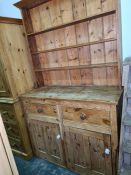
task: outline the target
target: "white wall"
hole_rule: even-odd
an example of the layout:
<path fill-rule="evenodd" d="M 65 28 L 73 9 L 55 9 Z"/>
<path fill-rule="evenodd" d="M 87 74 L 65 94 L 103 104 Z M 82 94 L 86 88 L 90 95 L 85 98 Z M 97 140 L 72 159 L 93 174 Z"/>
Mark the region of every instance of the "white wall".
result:
<path fill-rule="evenodd" d="M 127 57 L 131 56 L 131 28 L 130 30 L 131 26 L 130 24 L 131 18 L 131 0 L 121 0 L 121 4 L 122 18 L 122 36 L 123 52 L 123 59 L 125 59 Z M 16 2 L 20 1 L 18 0 L 0 0 L 0 16 L 3 16 L 17 18 L 21 18 L 21 16 L 20 12 L 17 8 L 12 5 L 13 4 Z"/>
<path fill-rule="evenodd" d="M 15 3 L 19 1 L 20 0 L 0 0 L 0 16 L 8 17 L 17 18 L 21 18 L 21 14 L 19 9 L 12 5 Z"/>
<path fill-rule="evenodd" d="M 122 21 L 122 36 L 123 52 L 123 59 L 125 59 L 127 57 L 131 57 L 131 21 L 130 23 L 131 19 L 131 0 L 121 0 L 121 5 Z"/>

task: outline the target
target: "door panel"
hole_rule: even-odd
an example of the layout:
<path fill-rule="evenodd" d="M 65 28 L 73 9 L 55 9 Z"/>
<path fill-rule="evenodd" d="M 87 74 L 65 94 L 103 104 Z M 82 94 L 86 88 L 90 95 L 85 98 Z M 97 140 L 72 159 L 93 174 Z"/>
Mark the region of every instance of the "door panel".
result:
<path fill-rule="evenodd" d="M 28 124 L 31 140 L 33 149 L 35 154 L 40 157 L 45 158 L 46 158 L 51 161 L 55 163 L 63 164 L 63 154 L 61 140 L 59 137 L 60 135 L 59 125 L 57 124 L 44 122 L 42 121 L 34 120 L 30 119 L 28 122 Z"/>
<path fill-rule="evenodd" d="M 106 136 L 103 134 L 82 130 L 66 127 L 64 127 L 64 133 L 65 149 L 67 166 L 73 170 L 74 170 L 77 172 L 85 175 L 91 173 L 95 174 L 112 175 L 111 156 L 110 140 L 110 136 Z M 105 152 L 106 150 L 106 154 Z M 109 150 L 109 154 L 108 152 Z"/>

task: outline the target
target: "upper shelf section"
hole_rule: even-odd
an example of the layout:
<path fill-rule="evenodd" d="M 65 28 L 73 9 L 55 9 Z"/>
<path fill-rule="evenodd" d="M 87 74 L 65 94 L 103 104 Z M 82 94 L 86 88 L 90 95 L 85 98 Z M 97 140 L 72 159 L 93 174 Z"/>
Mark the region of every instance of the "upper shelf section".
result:
<path fill-rule="evenodd" d="M 116 1 L 110 0 L 92 0 L 94 1 L 86 0 L 50 0 L 52 1 L 39 0 L 37 3 L 33 0 L 29 0 L 29 2 L 22 1 L 14 5 L 18 6 L 16 7 L 24 8 L 23 15 L 28 36 L 29 35 L 34 35 L 53 30 L 63 27 L 70 24 L 74 24 L 81 21 L 85 20 L 90 19 L 96 16 L 98 17 L 99 15 L 101 16 L 107 13 L 111 13 L 116 10 Z M 25 9 L 26 8 L 28 9 L 30 7 L 29 11 Z M 42 4 L 38 6 L 37 7 L 38 4 Z M 33 4 L 33 6 L 30 5 Z"/>

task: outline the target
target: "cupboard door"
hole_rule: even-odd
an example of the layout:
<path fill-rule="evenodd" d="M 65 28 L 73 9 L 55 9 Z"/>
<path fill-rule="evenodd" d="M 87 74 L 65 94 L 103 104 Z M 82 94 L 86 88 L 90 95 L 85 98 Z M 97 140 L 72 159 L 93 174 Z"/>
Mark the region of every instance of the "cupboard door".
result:
<path fill-rule="evenodd" d="M 64 140 L 66 159 L 67 165 L 70 169 L 74 170 L 79 173 L 87 175 L 93 173 L 93 175 L 98 174 L 108 175 L 112 175 L 111 156 L 110 140 L 110 136 L 93 132 L 82 130 L 77 129 L 73 128 L 65 127 L 64 130 Z"/>
<path fill-rule="evenodd" d="M 54 123 L 49 123 L 37 120 L 30 119 L 28 122 L 29 131 L 31 139 L 33 150 L 36 155 L 42 158 L 47 158 L 48 160 L 58 164 L 63 164 L 62 149 L 60 134 L 59 125 Z"/>

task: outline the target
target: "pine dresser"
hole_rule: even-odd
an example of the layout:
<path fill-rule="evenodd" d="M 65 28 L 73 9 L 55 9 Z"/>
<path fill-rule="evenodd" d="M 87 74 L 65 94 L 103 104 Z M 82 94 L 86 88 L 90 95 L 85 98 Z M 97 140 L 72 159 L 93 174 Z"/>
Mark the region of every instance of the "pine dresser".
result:
<path fill-rule="evenodd" d="M 34 152 L 34 154 L 40 157 L 45 158 L 52 162 L 69 168 L 80 174 L 91 175 L 116 175 L 118 145 L 119 141 L 119 123 L 121 116 L 121 97 L 122 93 L 121 86 L 121 46 L 119 2 L 115 0 L 38 0 L 40 1 L 31 0 L 29 1 L 21 1 L 14 4 L 21 9 L 22 14 L 34 67 L 34 70 L 37 82 L 37 89 L 22 96 L 23 105 L 28 128 Z"/>

